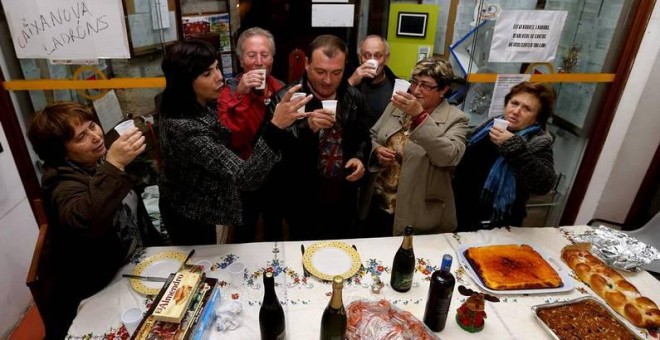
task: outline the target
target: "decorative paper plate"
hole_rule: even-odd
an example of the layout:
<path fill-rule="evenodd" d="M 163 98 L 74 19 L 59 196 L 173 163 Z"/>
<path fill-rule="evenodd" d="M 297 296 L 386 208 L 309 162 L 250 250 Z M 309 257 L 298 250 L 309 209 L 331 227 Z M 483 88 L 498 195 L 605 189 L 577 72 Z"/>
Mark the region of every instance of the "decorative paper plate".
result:
<path fill-rule="evenodd" d="M 343 242 L 337 241 L 324 241 L 312 244 L 307 247 L 303 257 L 303 264 L 310 274 L 323 280 L 331 281 L 335 275 L 339 275 L 346 279 L 357 273 L 361 265 L 360 257 L 357 251 L 349 245 Z"/>
<path fill-rule="evenodd" d="M 172 273 L 176 272 L 186 258 L 187 254 L 182 252 L 169 251 L 165 251 L 153 255 L 140 262 L 134 269 L 132 273 L 134 275 L 144 276 L 167 277 Z M 130 282 L 133 289 L 139 293 L 147 295 L 157 295 L 165 282 L 155 282 L 136 279 L 130 279 Z"/>

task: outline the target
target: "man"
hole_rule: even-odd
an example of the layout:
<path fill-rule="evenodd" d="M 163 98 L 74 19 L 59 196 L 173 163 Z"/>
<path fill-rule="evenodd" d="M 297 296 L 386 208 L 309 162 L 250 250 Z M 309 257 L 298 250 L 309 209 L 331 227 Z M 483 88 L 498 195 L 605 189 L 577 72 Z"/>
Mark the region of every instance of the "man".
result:
<path fill-rule="evenodd" d="M 364 102 L 361 93 L 342 80 L 348 49 L 341 39 L 332 35 L 322 35 L 315 38 L 309 46 L 303 79 L 286 86 L 277 93 L 269 107 L 271 114 L 289 88 L 302 83 L 301 91 L 314 96 L 307 104 L 305 111 L 309 113 L 308 118 L 289 128 L 283 153 L 283 163 L 275 177 L 281 186 L 282 199 L 286 202 L 286 207 L 291 239 L 318 239 L 345 238 L 353 236 L 353 226 L 356 220 L 357 193 L 358 183 L 365 171 L 364 162 L 370 148 L 370 142 L 364 114 Z M 327 109 L 323 109 L 321 100 L 338 100 L 336 114 Z"/>
<path fill-rule="evenodd" d="M 361 64 L 348 79 L 348 83 L 352 86 L 356 87 L 362 94 L 365 100 L 367 121 L 368 128 L 371 128 L 378 120 L 390 101 L 392 94 L 394 82 L 397 77 L 389 68 L 387 64 L 389 60 L 390 52 L 388 43 L 384 38 L 378 35 L 368 35 L 361 43 L 358 52 L 358 57 Z M 372 59 L 378 61 L 378 67 L 374 68 L 372 64 L 366 61 Z"/>

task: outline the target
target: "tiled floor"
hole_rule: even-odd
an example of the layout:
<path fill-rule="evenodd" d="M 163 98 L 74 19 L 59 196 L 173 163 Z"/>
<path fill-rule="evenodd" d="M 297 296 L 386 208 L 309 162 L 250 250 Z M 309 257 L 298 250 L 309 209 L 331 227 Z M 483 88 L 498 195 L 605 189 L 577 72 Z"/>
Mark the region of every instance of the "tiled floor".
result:
<path fill-rule="evenodd" d="M 33 340 L 43 339 L 45 335 L 44 327 L 36 307 L 33 305 L 24 316 L 17 327 L 9 337 L 9 340 Z"/>

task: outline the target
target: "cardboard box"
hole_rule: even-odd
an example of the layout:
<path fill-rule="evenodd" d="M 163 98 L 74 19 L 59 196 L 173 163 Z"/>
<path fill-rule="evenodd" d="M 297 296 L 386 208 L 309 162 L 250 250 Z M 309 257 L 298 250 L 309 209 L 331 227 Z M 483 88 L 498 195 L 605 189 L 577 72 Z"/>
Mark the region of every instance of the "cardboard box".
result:
<path fill-rule="evenodd" d="M 202 278 L 202 273 L 188 271 L 184 270 L 174 274 L 174 278 L 165 289 L 165 292 L 159 300 L 155 300 L 156 305 L 152 315 L 155 320 L 173 323 L 180 323 L 183 316 L 186 311 L 191 300 L 197 289 Z"/>

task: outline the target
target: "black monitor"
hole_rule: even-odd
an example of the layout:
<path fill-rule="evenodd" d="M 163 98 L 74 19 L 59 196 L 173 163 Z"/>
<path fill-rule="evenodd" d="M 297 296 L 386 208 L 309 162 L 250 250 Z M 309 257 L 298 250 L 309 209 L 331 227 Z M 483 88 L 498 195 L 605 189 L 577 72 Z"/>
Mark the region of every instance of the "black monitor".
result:
<path fill-rule="evenodd" d="M 424 38 L 426 35 L 427 21 L 428 17 L 428 13 L 420 13 L 400 12 L 398 16 L 397 31 L 396 35 L 399 36 L 415 37 L 419 37 Z"/>

